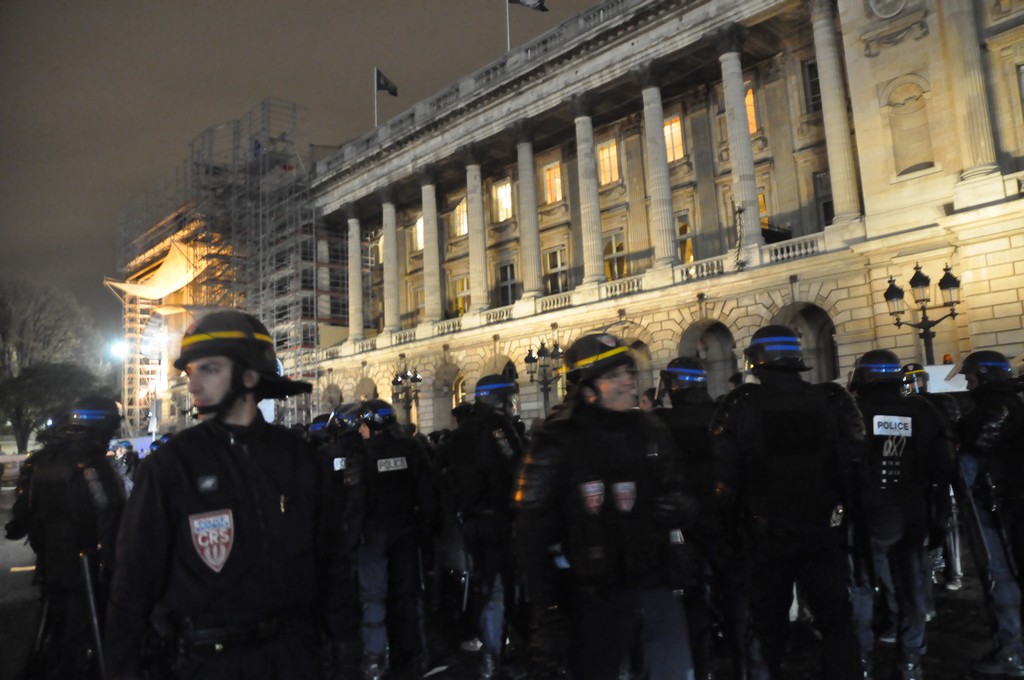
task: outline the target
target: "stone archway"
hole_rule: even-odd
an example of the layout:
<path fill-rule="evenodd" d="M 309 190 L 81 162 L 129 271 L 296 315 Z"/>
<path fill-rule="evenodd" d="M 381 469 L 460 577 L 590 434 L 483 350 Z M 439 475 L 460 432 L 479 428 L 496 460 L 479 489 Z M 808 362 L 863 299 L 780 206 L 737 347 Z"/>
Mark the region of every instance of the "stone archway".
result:
<path fill-rule="evenodd" d="M 716 398 L 729 392 L 731 388 L 729 378 L 738 370 L 735 339 L 725 324 L 714 320 L 702 320 L 693 324 L 683 333 L 678 346 L 678 357 L 697 357 L 703 361 L 708 374 L 708 390 L 712 397 Z"/>
<path fill-rule="evenodd" d="M 810 366 L 811 370 L 805 373 L 805 378 L 808 382 L 817 383 L 835 381 L 839 374 L 838 346 L 835 341 L 836 328 L 834 323 L 826 311 L 813 303 L 795 302 L 781 309 L 773 318 L 771 323 L 787 325 L 799 334 L 806 363 Z"/>

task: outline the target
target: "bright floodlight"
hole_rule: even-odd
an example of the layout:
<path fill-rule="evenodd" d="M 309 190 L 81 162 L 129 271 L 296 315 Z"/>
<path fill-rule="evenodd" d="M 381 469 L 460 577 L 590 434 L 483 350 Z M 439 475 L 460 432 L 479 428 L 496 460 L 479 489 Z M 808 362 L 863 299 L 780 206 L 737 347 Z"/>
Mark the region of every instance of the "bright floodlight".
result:
<path fill-rule="evenodd" d="M 128 343 L 121 341 L 116 341 L 110 347 L 110 353 L 114 358 L 122 359 L 126 357 L 128 353 Z"/>

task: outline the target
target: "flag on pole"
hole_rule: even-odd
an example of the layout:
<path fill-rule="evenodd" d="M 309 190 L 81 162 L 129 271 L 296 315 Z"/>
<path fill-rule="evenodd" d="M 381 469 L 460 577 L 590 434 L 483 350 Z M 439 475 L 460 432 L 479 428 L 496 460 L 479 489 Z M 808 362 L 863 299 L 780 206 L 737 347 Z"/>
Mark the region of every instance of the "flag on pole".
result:
<path fill-rule="evenodd" d="M 549 11 L 544 4 L 544 0 L 508 0 L 508 4 L 517 4 L 538 11 L 546 12 Z"/>
<path fill-rule="evenodd" d="M 397 86 L 381 72 L 379 68 L 375 68 L 376 91 L 384 91 L 393 96 L 397 96 L 398 94 Z"/>

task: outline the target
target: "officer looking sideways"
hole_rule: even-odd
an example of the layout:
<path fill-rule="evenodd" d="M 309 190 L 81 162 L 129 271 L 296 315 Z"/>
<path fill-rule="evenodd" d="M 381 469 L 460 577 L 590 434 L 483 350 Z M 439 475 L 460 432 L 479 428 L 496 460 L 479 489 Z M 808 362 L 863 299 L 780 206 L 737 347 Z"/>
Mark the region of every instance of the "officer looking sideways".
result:
<path fill-rule="evenodd" d="M 329 582 L 322 567 L 342 565 L 334 554 L 317 554 L 318 549 L 340 549 L 341 541 L 321 519 L 321 473 L 310 446 L 286 429 L 264 422 L 256 402 L 310 392 L 311 385 L 278 376 L 273 339 L 261 322 L 247 314 L 230 310 L 210 313 L 186 331 L 175 367 L 186 373 L 200 423 L 176 435 L 139 465 L 135 488 L 123 517 L 105 641 L 110 675 L 120 679 L 145 677 L 145 673 L 169 678 L 264 679 L 321 677 L 317 624 L 325 600 L 318 585 Z"/>
<path fill-rule="evenodd" d="M 726 396 L 710 425 L 715 447 L 714 492 L 722 527 L 733 529 L 732 542 L 741 545 L 746 565 L 752 631 L 755 641 L 751 672 L 754 678 L 782 679 L 782 659 L 786 649 L 789 610 L 795 582 L 800 586 L 822 635 L 824 678 L 831 680 L 861 678 L 859 652 L 852 625 L 852 613 L 847 583 L 849 573 L 842 520 L 855 482 L 854 467 L 864 446 L 864 425 L 850 394 L 834 383 L 815 385 L 803 381 L 798 373 L 809 369 L 804 363 L 798 335 L 785 325 L 768 325 L 755 332 L 745 355 L 759 384 L 743 384 Z"/>
<path fill-rule="evenodd" d="M 693 680 L 694 673 L 682 603 L 675 594 L 671 570 L 673 547 L 682 543 L 682 531 L 694 520 L 695 502 L 685 491 L 680 457 L 669 432 L 657 419 L 638 409 L 633 360 L 625 343 L 610 334 L 583 335 L 565 353 L 568 383 L 574 386 L 564 409 L 540 430 L 521 468 L 514 497 L 516 541 L 534 611 L 534 629 L 530 643 L 535 659 L 549 672 L 567 651 L 571 676 L 580 680 L 617 680 L 628 666 L 634 645 L 638 643 L 650 680 Z M 560 593 L 552 555 L 559 544 L 570 566 L 568 592 Z M 563 648 L 568 627 L 568 649 Z"/>

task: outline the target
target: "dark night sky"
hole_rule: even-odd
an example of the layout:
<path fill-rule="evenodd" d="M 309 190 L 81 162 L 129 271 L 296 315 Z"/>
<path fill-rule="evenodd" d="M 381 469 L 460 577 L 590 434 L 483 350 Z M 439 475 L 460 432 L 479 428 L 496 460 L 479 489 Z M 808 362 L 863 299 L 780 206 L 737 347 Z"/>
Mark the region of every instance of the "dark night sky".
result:
<path fill-rule="evenodd" d="M 399 97 L 378 95 L 378 120 L 386 121 L 503 55 L 506 47 L 505 0 L 0 0 L 0 145 L 3 160 L 0 187 L 0 276 L 50 283 L 71 290 L 91 310 L 105 336 L 112 339 L 120 333 L 120 305 L 103 283 L 103 276 L 122 277 L 116 269 L 116 235 L 119 216 L 129 203 L 157 186 L 187 159 L 189 143 L 206 128 L 243 116 L 270 95 L 305 106 L 309 142 L 339 145 L 373 128 L 372 68 L 377 65 L 399 88 Z M 549 0 L 546 14 L 515 5 L 509 8 L 512 47 L 519 46 L 594 4 L 599 0 Z"/>

